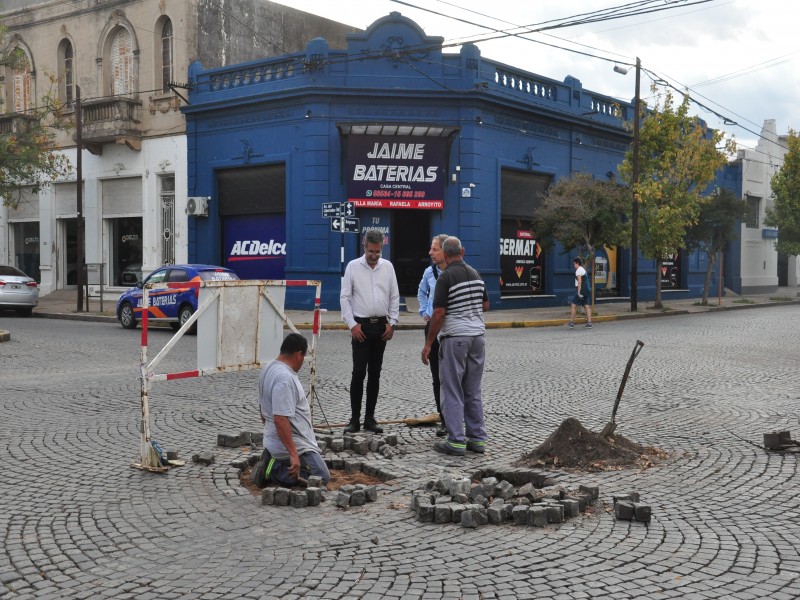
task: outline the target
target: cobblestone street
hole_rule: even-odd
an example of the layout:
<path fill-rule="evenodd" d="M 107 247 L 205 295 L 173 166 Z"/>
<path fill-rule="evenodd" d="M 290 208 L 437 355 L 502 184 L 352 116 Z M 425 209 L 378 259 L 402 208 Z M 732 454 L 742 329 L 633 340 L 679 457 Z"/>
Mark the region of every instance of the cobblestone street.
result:
<path fill-rule="evenodd" d="M 12 332 L 11 341 L 0 344 L 0 401 L 2 405 L 0 501 L 0 598 L 365 598 L 485 599 L 496 598 L 686 598 L 800 598 L 800 496 L 796 453 L 770 454 L 759 448 L 764 432 L 786 428 L 799 438 L 798 410 L 800 395 L 800 323 L 797 305 L 602 323 L 589 330 L 559 327 L 488 330 L 484 400 L 490 439 L 485 456 L 450 457 L 433 452 L 434 428 L 389 425 L 407 454 L 388 460 L 371 452 L 366 460 L 399 476 L 379 487 L 378 502 L 342 510 L 330 502 L 302 509 L 264 505 L 239 484 L 236 470 L 227 464 L 241 452 L 216 447 L 217 434 L 260 430 L 256 397 L 257 372 L 154 383 L 151 400 L 152 436 L 164 447 L 177 449 L 187 464 L 160 476 L 130 468 L 139 450 L 139 331 L 123 330 L 118 324 L 17 318 L 0 313 L 0 328 Z M 637 339 L 646 343 L 631 372 L 617 417 L 617 435 L 671 452 L 671 457 L 653 468 L 591 473 L 555 472 L 559 483 L 600 485 L 600 501 L 593 512 L 541 529 L 504 524 L 476 528 L 418 523 L 407 508 L 412 490 L 445 473 L 469 473 L 484 465 L 507 465 L 537 446 L 568 416 L 599 432 L 608 420 L 625 365 Z M 382 421 L 423 416 L 434 411 L 429 372 L 420 362 L 422 331 L 398 331 L 387 348 L 377 415 Z M 346 331 L 323 331 L 318 348 L 318 395 L 327 421 L 342 424 L 349 416 L 350 345 Z M 611 497 L 634 490 L 653 508 L 651 524 L 614 520 Z M 195 338 L 185 338 L 160 371 L 193 369 Z M 217 462 L 209 467 L 191 463 L 192 454 L 213 449 Z M 153 329 L 151 356 L 170 339 L 171 332 Z"/>

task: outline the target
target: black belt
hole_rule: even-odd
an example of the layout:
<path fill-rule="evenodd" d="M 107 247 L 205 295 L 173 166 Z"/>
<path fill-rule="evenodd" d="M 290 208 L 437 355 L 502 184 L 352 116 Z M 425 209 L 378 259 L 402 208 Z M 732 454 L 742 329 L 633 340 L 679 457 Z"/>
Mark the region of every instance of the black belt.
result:
<path fill-rule="evenodd" d="M 355 321 L 360 324 L 388 324 L 388 318 L 384 316 L 382 317 L 354 317 Z"/>

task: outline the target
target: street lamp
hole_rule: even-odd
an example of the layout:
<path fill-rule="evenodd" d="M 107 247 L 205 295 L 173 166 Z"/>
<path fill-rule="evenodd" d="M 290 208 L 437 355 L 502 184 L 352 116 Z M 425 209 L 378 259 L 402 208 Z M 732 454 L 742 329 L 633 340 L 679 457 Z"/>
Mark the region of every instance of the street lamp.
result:
<path fill-rule="evenodd" d="M 631 184 L 634 191 L 634 196 L 632 204 L 631 237 L 631 290 L 630 297 L 631 303 L 630 308 L 631 312 L 637 312 L 638 278 L 638 233 L 639 207 L 636 195 L 639 179 L 639 157 L 640 103 L 640 77 L 641 65 L 640 60 L 637 56 L 636 64 L 633 134 L 633 152 Z M 628 69 L 615 64 L 614 71 L 621 74 L 627 74 Z"/>

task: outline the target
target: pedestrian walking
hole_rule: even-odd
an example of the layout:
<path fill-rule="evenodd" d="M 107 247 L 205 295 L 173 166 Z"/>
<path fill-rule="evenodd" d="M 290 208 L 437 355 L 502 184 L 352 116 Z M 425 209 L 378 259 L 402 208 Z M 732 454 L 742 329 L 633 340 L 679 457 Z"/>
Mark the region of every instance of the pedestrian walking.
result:
<path fill-rule="evenodd" d="M 399 317 L 399 290 L 395 272 L 392 263 L 381 258 L 384 236 L 380 230 L 371 229 L 366 231 L 364 242 L 364 254 L 348 263 L 342 281 L 340 299 L 342 318 L 350 330 L 351 336 L 353 367 L 350 388 L 351 418 L 344 432 L 356 432 L 360 430 L 360 420 L 364 383 L 366 378 L 366 407 L 363 425 L 364 429 L 376 433 L 384 432 L 375 419 L 375 414 L 380 384 L 380 376 L 386 343 L 391 340 Z"/>
<path fill-rule="evenodd" d="M 434 298 L 433 313 L 427 338 L 422 351 L 422 362 L 428 365 L 434 340 L 438 339 L 440 345 L 439 358 L 442 409 L 447 429 L 447 439 L 435 443 L 434 448 L 437 452 L 454 455 L 464 455 L 467 450 L 484 454 L 487 437 L 482 404 L 481 383 L 485 359 L 484 323 L 483 314 L 489 307 L 488 297 L 484 283 L 477 271 L 463 261 L 463 250 L 460 240 L 455 237 L 448 237 L 442 245 L 447 267 L 437 280 Z"/>
<path fill-rule="evenodd" d="M 424 335 L 426 339 L 430 328 L 430 322 L 433 312 L 433 305 L 434 295 L 437 279 L 446 266 L 442 244 L 447 238 L 447 234 L 439 234 L 432 239 L 429 255 L 433 264 L 425 269 L 419 285 L 417 298 L 419 303 L 419 313 L 425 322 Z M 440 424 L 436 432 L 436 437 L 444 437 L 447 432 L 444 417 L 441 409 L 440 390 L 439 362 L 438 358 L 439 346 L 438 338 L 432 343 L 429 359 L 435 405 L 440 418 Z"/>
<path fill-rule="evenodd" d="M 574 329 L 574 322 L 576 314 L 576 308 L 579 303 L 583 307 L 587 318 L 586 328 L 592 328 L 590 301 L 590 288 L 586 271 L 582 265 L 582 259 L 576 256 L 573 260 L 573 265 L 575 269 L 575 284 L 576 292 L 571 301 L 571 313 L 570 320 L 567 326 Z"/>

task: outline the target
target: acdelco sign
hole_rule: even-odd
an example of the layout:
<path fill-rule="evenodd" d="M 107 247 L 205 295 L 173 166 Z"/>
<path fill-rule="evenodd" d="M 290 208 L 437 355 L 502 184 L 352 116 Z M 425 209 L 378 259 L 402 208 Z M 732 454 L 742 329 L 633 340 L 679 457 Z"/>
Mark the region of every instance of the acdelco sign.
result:
<path fill-rule="evenodd" d="M 241 260 L 256 257 L 264 257 L 275 258 L 281 255 L 286 256 L 286 243 L 280 243 L 272 239 L 268 242 L 262 242 L 258 240 L 250 240 L 236 241 L 233 246 L 230 252 L 230 260 Z"/>

